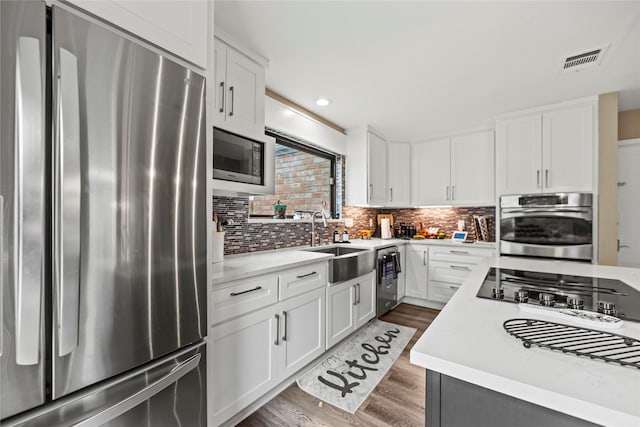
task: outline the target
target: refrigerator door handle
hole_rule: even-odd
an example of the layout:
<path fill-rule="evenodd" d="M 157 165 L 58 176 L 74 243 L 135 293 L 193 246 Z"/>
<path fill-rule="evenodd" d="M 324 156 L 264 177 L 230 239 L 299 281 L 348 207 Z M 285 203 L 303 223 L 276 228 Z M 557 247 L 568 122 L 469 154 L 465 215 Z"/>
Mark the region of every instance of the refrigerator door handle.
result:
<path fill-rule="evenodd" d="M 90 427 L 102 425 L 114 419 L 129 410 L 148 400 L 162 391 L 196 368 L 199 364 L 202 355 L 198 353 L 176 366 L 167 374 L 140 390 L 120 401 L 116 404 L 74 425 L 74 427 Z"/>
<path fill-rule="evenodd" d="M 0 194 L 0 319 L 4 319 L 4 286 L 3 288 L 4 280 L 4 267 L 3 269 L 4 261 L 4 197 Z M 0 357 L 3 353 L 3 333 L 4 327 L 0 327 Z M 618 247 L 619 245 L 619 239 L 618 241 Z"/>
<path fill-rule="evenodd" d="M 15 96 L 15 141 L 14 214 L 13 228 L 15 239 L 13 258 L 15 277 L 15 337 L 16 365 L 35 365 L 39 363 L 41 333 L 40 329 L 42 305 L 42 273 L 43 257 L 42 248 L 44 216 L 42 201 L 42 188 L 33 188 L 39 184 L 38 177 L 42 175 L 43 162 L 42 157 L 43 119 L 43 91 L 41 73 L 40 39 L 31 37 L 21 36 L 17 41 Z"/>
<path fill-rule="evenodd" d="M 70 353 L 78 346 L 79 314 L 80 261 L 80 219 L 81 197 L 80 142 L 79 88 L 78 73 L 78 61 L 76 56 L 63 48 L 59 48 L 59 74 L 57 78 L 57 125 L 55 155 L 54 228 L 54 277 L 56 290 L 58 353 L 60 357 Z"/>

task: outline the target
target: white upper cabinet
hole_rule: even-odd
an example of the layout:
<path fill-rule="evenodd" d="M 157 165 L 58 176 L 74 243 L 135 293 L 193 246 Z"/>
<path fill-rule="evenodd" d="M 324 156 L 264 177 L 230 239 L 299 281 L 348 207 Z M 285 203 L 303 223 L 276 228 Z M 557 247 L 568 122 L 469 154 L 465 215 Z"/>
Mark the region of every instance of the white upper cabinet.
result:
<path fill-rule="evenodd" d="M 69 2 L 158 46 L 204 69 L 207 63 L 207 31 L 209 7 L 209 2 L 198 0 L 180 0 L 152 2 L 123 0 L 69 0 Z"/>
<path fill-rule="evenodd" d="M 413 204 L 419 206 L 442 205 L 451 205 L 450 170 L 450 138 L 436 140 L 417 143 L 413 144 L 412 169 L 412 184 Z"/>
<path fill-rule="evenodd" d="M 387 201 L 387 143 L 382 137 L 368 130 L 352 133 L 348 136 L 346 160 L 346 204 L 360 206 L 385 206 Z"/>
<path fill-rule="evenodd" d="M 495 203 L 495 177 L 495 162 L 494 135 L 493 131 L 485 131 L 453 137 L 451 141 L 451 204 L 471 206 L 484 205 L 491 205 Z"/>
<path fill-rule="evenodd" d="M 216 37 L 214 42 L 214 66 L 215 74 L 214 91 L 215 95 L 213 104 L 214 112 L 214 125 L 234 133 L 256 138 L 264 137 L 265 117 L 264 111 L 265 99 L 265 67 L 261 65 Z"/>
<path fill-rule="evenodd" d="M 586 105 L 547 113 L 542 115 L 542 167 L 544 171 L 544 192 L 593 191 L 594 147 L 594 109 L 592 105 Z"/>
<path fill-rule="evenodd" d="M 492 131 L 483 131 L 413 144 L 412 169 L 412 205 L 421 206 L 453 205 L 462 206 L 494 205 L 495 201 L 494 190 L 494 140 Z"/>
<path fill-rule="evenodd" d="M 497 121 L 497 172 L 498 190 L 500 194 L 532 193 L 540 191 L 541 148 L 542 130 L 542 121 L 540 114 L 511 119 Z"/>
<path fill-rule="evenodd" d="M 545 110 L 497 120 L 497 185 L 499 194 L 521 194 L 575 191 L 594 191 L 593 179 L 595 138 L 595 102 L 591 101 L 560 107 L 550 107 Z"/>
<path fill-rule="evenodd" d="M 389 190 L 387 197 L 389 201 L 385 204 L 390 207 L 406 207 L 411 206 L 411 145 L 407 143 L 396 142 L 387 144 L 387 149 L 388 171 L 387 182 Z"/>

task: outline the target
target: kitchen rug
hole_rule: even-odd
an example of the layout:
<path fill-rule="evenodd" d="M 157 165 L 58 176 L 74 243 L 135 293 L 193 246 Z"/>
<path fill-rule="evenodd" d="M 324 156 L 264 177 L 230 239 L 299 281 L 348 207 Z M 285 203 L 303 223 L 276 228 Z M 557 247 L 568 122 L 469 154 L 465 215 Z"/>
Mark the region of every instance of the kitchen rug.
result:
<path fill-rule="evenodd" d="M 368 324 L 346 341 L 341 344 L 324 359 L 297 379 L 297 383 L 300 388 L 309 394 L 348 412 L 354 414 L 394 363 L 414 334 L 417 329 L 381 321 L 376 319 Z"/>

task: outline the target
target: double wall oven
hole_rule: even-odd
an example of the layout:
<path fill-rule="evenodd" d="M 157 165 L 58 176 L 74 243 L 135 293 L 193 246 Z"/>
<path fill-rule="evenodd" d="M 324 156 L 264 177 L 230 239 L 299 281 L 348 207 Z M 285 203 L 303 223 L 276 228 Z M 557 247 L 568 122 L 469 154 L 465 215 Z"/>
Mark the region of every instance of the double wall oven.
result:
<path fill-rule="evenodd" d="M 500 254 L 533 257 L 576 260 L 590 262 L 593 258 L 593 202 L 591 193 L 555 193 L 553 194 L 516 195 L 502 196 L 500 200 Z"/>

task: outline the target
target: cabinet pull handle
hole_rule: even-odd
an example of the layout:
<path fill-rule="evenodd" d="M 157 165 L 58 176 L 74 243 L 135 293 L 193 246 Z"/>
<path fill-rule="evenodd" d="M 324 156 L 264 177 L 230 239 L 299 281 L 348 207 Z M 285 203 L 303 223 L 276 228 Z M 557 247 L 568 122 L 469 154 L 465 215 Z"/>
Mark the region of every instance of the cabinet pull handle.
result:
<path fill-rule="evenodd" d="M 372 200 L 373 196 L 373 184 L 370 184 L 369 187 L 370 187 L 369 200 L 370 201 Z"/>
<path fill-rule="evenodd" d="M 295 276 L 298 278 L 296 279 L 301 279 L 307 277 L 314 276 L 312 275 L 318 274 L 314 271 L 312 272 L 307 274 Z"/>
<path fill-rule="evenodd" d="M 233 116 L 234 114 L 234 86 L 230 86 L 229 91 L 230 89 L 231 101 L 231 108 L 229 114 L 229 116 Z"/>
<path fill-rule="evenodd" d="M 446 200 L 450 200 L 450 187 L 448 186 L 446 186 Z"/>
<path fill-rule="evenodd" d="M 455 186 L 452 186 L 451 189 L 451 200 L 455 200 Z"/>
<path fill-rule="evenodd" d="M 359 305 L 361 301 L 360 296 L 361 296 L 360 293 L 360 284 L 358 283 L 356 284 L 357 294 L 357 302 Z"/>
<path fill-rule="evenodd" d="M 236 296 L 251 292 L 256 291 L 262 289 L 262 287 L 260 286 L 255 287 L 255 288 L 239 292 L 234 292 L 230 293 L 230 296 Z"/>
<path fill-rule="evenodd" d="M 353 306 L 356 306 L 358 304 L 357 297 L 357 293 L 356 286 L 355 284 L 352 286 L 353 290 Z"/>
<path fill-rule="evenodd" d="M 450 265 L 450 268 L 457 270 L 461 270 L 470 271 L 470 268 L 465 266 L 462 266 Z"/>
<path fill-rule="evenodd" d="M 423 265 L 427 266 L 426 265 L 426 253 L 428 252 L 424 251 L 423 252 Z"/>
<path fill-rule="evenodd" d="M 454 290 L 458 290 L 459 288 L 459 286 L 455 286 L 451 285 L 450 288 L 450 289 Z"/>
<path fill-rule="evenodd" d="M 539 168 L 536 172 L 537 179 L 536 180 L 536 187 L 541 187 L 540 178 L 540 170 Z"/>
<path fill-rule="evenodd" d="M 278 346 L 279 344 L 279 336 L 280 322 L 280 318 L 279 314 L 275 314 L 276 322 L 276 334 L 275 345 Z"/>
<path fill-rule="evenodd" d="M 284 332 L 282 337 L 282 341 L 285 342 L 287 341 L 287 313 L 288 312 L 284 311 L 281 313 L 283 314 L 283 318 L 284 326 L 283 328 Z"/>
<path fill-rule="evenodd" d="M 549 169 L 545 169 L 545 184 L 548 189 L 549 186 Z"/>
<path fill-rule="evenodd" d="M 221 106 L 219 110 L 220 113 L 224 112 L 225 100 L 225 87 L 224 89 L 225 83 L 223 82 L 220 83 L 221 93 Z"/>
<path fill-rule="evenodd" d="M 390 201 L 393 201 L 393 190 L 394 189 L 390 188 Z"/>
<path fill-rule="evenodd" d="M 469 255 L 469 252 L 467 251 L 451 250 L 450 249 L 450 253 L 453 254 Z"/>

